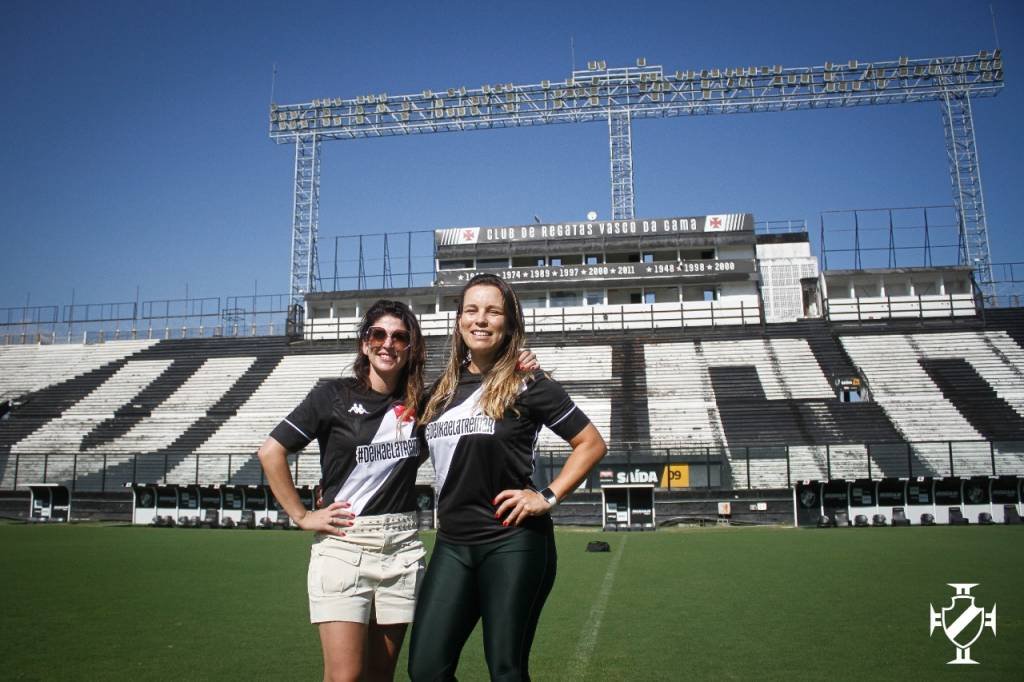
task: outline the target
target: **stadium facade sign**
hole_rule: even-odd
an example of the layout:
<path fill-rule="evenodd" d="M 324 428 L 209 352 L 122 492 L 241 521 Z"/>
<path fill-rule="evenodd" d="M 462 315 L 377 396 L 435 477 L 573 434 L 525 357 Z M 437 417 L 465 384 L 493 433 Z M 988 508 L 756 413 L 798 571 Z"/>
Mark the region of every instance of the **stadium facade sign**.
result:
<path fill-rule="evenodd" d="M 440 247 L 450 246 L 531 241 L 589 239 L 607 237 L 625 237 L 745 231 L 754 231 L 754 216 L 749 213 L 733 213 L 701 216 L 641 219 L 610 221 L 594 221 L 502 227 L 475 227 L 447 228 L 435 230 L 435 244 Z"/>
<path fill-rule="evenodd" d="M 486 273 L 494 274 L 510 282 L 590 282 L 616 280 L 656 279 L 717 280 L 729 274 L 751 274 L 755 272 L 754 260 L 690 260 L 686 261 L 642 263 L 614 263 L 590 265 L 517 267 L 490 269 L 437 271 L 437 286 L 458 286 L 468 281 L 477 274 Z"/>

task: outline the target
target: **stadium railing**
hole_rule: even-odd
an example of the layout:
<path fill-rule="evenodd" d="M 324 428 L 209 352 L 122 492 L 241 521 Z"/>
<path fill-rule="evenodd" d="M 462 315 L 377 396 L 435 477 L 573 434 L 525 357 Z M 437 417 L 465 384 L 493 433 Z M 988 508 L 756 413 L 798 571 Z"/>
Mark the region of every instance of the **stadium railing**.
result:
<path fill-rule="evenodd" d="M 614 446 L 584 485 L 586 490 L 598 490 L 604 482 L 641 482 L 667 490 L 745 490 L 789 488 L 803 480 L 864 480 L 1024 475 L 1024 441 L 986 441 L 976 440 L 806 445 L 776 444 L 697 445 L 693 444 L 621 444 Z M 0 458 L 0 490 L 14 490 L 27 483 L 63 483 L 75 491 L 122 492 L 126 483 L 181 484 L 265 484 L 262 470 L 251 454 L 192 454 L 185 457 L 166 454 L 109 455 L 98 453 L 59 454 L 13 453 Z M 298 485 L 314 485 L 320 480 L 319 457 L 302 452 L 288 456 L 292 474 Z M 565 448 L 539 451 L 537 465 L 541 478 L 551 479 L 560 469 L 569 453 Z"/>
<path fill-rule="evenodd" d="M 882 297 L 860 297 L 851 299 L 833 298 L 825 299 L 824 306 L 827 318 L 833 321 L 856 321 L 901 318 L 928 318 L 974 316 L 978 313 L 975 297 L 971 294 L 950 294 L 945 295 L 890 296 Z"/>
<path fill-rule="evenodd" d="M 760 306 L 754 301 L 741 300 L 737 302 L 705 301 L 676 303 L 634 304 L 544 308 L 531 308 L 524 310 L 527 333 L 550 332 L 583 332 L 616 331 L 631 329 L 681 328 L 693 326 L 757 325 L 762 323 Z M 359 317 L 341 317 L 337 318 L 310 318 L 305 321 L 305 337 L 310 340 L 354 338 L 360 322 Z M 452 332 L 456 311 L 437 312 L 418 315 L 425 336 L 443 336 Z"/>
<path fill-rule="evenodd" d="M 159 327 L 98 329 L 73 333 L 52 331 L 46 332 L 21 332 L 0 334 L 0 345 L 21 345 L 38 344 L 42 345 L 65 344 L 97 344 L 111 341 L 134 340 L 162 340 L 196 338 L 250 337 L 284 335 L 287 324 L 282 320 L 280 323 Z"/>

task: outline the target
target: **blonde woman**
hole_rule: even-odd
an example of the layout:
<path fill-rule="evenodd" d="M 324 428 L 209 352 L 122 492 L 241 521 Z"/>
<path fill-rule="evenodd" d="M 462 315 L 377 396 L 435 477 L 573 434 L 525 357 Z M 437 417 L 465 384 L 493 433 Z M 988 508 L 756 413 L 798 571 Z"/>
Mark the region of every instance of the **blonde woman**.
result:
<path fill-rule="evenodd" d="M 447 368 L 432 389 L 420 420 L 421 442 L 427 445 L 436 473 L 438 536 L 417 604 L 410 647 L 409 673 L 412 680 L 453 680 L 462 648 L 478 620 L 483 622 L 485 655 L 492 679 L 527 681 L 530 650 L 541 610 L 554 582 L 557 561 L 550 510 L 575 489 L 607 451 L 602 436 L 559 384 L 541 372 L 517 369 L 517 350 L 525 345 L 523 313 L 514 291 L 498 277 L 484 273 L 471 279 L 461 291 Z M 572 452 L 558 476 L 541 492 L 531 484 L 536 439 L 544 425 L 570 443 Z"/>

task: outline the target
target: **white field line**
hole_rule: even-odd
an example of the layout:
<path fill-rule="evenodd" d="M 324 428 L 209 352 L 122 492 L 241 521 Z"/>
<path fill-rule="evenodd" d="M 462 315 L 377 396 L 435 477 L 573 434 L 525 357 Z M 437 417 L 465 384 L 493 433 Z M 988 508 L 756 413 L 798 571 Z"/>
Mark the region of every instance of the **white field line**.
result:
<path fill-rule="evenodd" d="M 623 536 L 621 542 L 610 561 L 605 576 L 590 612 L 589 617 L 582 633 L 575 652 L 574 663 L 570 671 L 569 680 L 585 680 L 590 660 L 596 645 L 597 639 L 620 561 L 624 553 L 628 536 Z"/>

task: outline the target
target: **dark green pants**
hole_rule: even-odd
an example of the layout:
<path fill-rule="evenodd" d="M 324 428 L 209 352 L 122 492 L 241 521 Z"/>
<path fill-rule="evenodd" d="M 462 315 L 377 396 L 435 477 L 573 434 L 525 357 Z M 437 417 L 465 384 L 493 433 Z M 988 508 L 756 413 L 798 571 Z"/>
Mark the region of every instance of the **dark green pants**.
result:
<path fill-rule="evenodd" d="M 529 680 L 529 655 L 541 610 L 554 582 L 557 562 L 553 533 L 549 530 L 540 532 L 525 529 L 506 539 L 479 545 L 456 545 L 437 540 L 416 605 L 409 655 L 409 675 L 414 682 L 429 682 L 453 680 L 461 651 L 478 620 L 482 621 L 485 656 L 492 680 L 512 681 Z"/>

